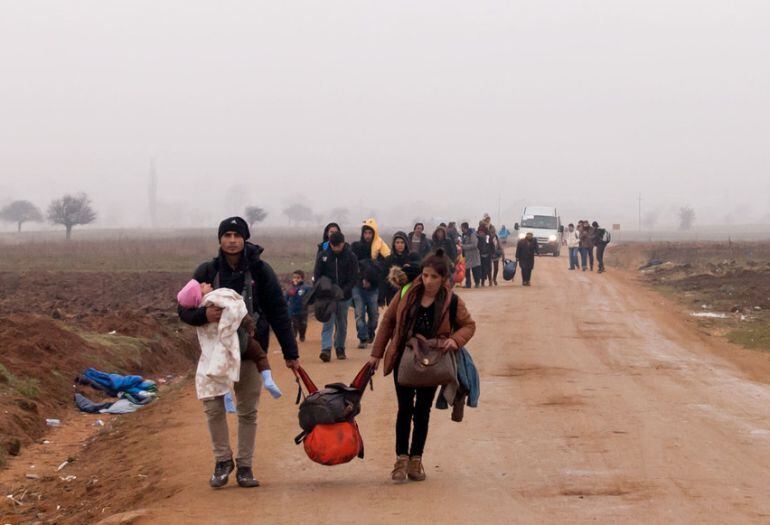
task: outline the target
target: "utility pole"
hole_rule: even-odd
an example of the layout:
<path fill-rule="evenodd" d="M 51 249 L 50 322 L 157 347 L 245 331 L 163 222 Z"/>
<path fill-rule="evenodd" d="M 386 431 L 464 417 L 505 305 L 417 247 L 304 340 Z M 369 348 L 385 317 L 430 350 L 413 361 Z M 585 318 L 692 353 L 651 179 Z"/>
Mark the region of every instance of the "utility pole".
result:
<path fill-rule="evenodd" d="M 638 229 L 641 233 L 642 229 L 642 207 L 641 209 L 642 203 L 642 197 L 641 193 L 639 193 L 638 198 Z"/>
<path fill-rule="evenodd" d="M 148 191 L 148 196 L 150 219 L 151 225 L 153 228 L 157 228 L 157 174 L 155 164 L 155 158 L 152 156 L 150 163 L 150 167 Z"/>

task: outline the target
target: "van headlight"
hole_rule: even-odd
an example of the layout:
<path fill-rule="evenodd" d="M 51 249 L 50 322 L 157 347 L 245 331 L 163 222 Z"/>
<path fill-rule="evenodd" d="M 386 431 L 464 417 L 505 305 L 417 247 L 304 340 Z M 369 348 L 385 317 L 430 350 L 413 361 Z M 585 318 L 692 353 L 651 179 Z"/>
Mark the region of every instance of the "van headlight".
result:
<path fill-rule="evenodd" d="M 552 234 L 548 238 L 550 242 L 555 242 L 557 240 L 557 236 Z"/>

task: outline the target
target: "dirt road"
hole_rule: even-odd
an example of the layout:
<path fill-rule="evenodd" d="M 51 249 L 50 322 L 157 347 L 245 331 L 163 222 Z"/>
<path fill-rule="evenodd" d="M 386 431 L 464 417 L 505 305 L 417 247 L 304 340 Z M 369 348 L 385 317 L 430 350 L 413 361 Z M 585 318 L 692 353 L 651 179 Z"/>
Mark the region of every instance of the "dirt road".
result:
<path fill-rule="evenodd" d="M 158 466 L 152 489 L 167 496 L 156 502 L 135 501 L 150 513 L 136 523 L 402 523 L 412 518 L 438 523 L 635 522 L 770 522 L 770 386 L 750 380 L 738 366 L 718 356 L 742 351 L 701 335 L 663 300 L 631 283 L 622 275 L 567 272 L 564 259 L 540 258 L 530 288 L 506 284 L 494 290 L 460 290 L 479 326 L 470 347 L 482 374 L 481 407 L 467 410 L 465 423 L 451 423 L 448 412 L 434 411 L 426 454 L 427 482 L 395 486 L 388 482 L 393 460 L 395 400 L 391 378 L 377 378 L 374 392 L 367 393 L 359 422 L 366 442 L 367 459 L 330 469 L 312 464 L 291 440 L 297 432 L 295 390 L 286 369 L 275 367 L 286 396 L 277 402 L 264 395 L 260 413 L 256 472 L 264 486 L 252 491 L 233 486 L 216 492 L 206 486 L 212 463 L 201 407 L 190 388 L 182 395 L 162 400 L 166 407 L 141 415 L 149 431 L 143 442 L 129 445 Z M 349 349 L 350 360 L 323 365 L 318 360 L 318 327 L 303 347 L 306 367 L 317 382 L 349 381 L 365 359 L 363 351 Z M 755 354 L 746 358 L 766 367 L 766 356 Z"/>

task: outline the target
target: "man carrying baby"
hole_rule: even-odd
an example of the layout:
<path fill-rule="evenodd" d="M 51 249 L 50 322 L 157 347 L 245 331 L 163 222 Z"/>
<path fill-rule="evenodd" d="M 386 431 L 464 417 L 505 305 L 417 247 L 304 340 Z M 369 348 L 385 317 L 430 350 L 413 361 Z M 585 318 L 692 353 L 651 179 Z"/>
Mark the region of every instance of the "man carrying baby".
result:
<path fill-rule="evenodd" d="M 239 217 L 231 217 L 221 222 L 218 232 L 220 248 L 217 258 L 199 265 L 192 278 L 201 283 L 210 283 L 214 289 L 228 288 L 242 295 L 254 324 L 249 330 L 263 350 L 267 351 L 269 342 L 269 329 L 272 328 L 281 347 L 287 367 L 296 370 L 299 366 L 299 354 L 282 288 L 272 268 L 260 258 L 263 248 L 246 242 L 251 237 L 246 221 Z M 262 378 L 253 359 L 242 359 L 239 380 L 234 385 L 238 423 L 238 445 L 234 463 L 229 441 L 224 396 L 217 396 L 203 401 L 216 463 L 209 485 L 217 489 L 227 484 L 229 476 L 237 466 L 236 479 L 240 487 L 257 487 L 260 483 L 253 477 L 252 462 L 256 436 L 257 412 L 262 384 Z M 179 315 L 182 321 L 193 326 L 202 326 L 208 323 L 219 323 L 223 310 L 213 305 L 189 308 L 179 306 Z"/>

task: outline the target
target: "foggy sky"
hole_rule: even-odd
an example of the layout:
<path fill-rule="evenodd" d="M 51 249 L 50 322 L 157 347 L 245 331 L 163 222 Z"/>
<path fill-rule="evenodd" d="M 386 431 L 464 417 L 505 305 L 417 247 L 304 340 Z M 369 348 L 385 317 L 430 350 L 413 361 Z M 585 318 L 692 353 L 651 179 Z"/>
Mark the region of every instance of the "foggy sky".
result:
<path fill-rule="evenodd" d="M 280 209 L 300 199 L 319 211 L 347 205 L 362 214 L 374 209 L 390 223 L 434 216 L 476 220 L 486 210 L 496 216 L 499 197 L 505 222 L 511 222 L 523 203 L 558 206 L 567 219 L 586 217 L 637 226 L 637 194 L 642 193 L 644 214 L 658 213 L 658 226 L 674 223 L 674 209 L 686 203 L 696 208 L 698 224 L 770 222 L 770 1 L 749 1 L 438 1 L 201 2 L 197 1 L 1 1 L 0 5 L 0 204 L 22 197 L 42 206 L 67 190 L 90 193 L 104 225 L 148 225 L 146 190 L 151 157 L 156 159 L 164 221 L 183 225 L 206 224 L 251 202 L 270 209 L 272 221 L 284 221 Z"/>

